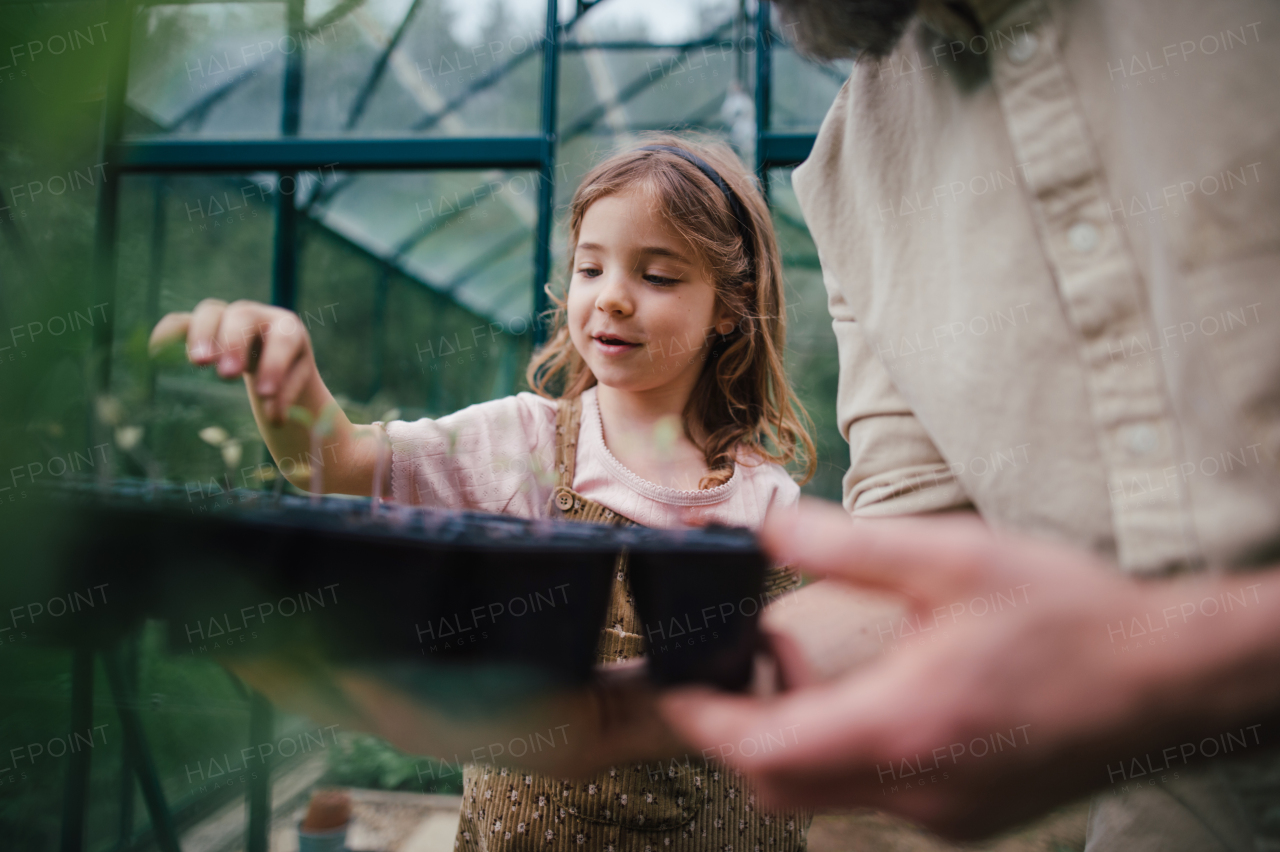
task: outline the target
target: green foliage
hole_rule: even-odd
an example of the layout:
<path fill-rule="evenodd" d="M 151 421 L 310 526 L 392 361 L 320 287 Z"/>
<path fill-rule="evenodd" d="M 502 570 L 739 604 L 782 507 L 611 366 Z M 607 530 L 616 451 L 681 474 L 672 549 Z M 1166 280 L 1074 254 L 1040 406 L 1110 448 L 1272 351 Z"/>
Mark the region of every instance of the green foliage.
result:
<path fill-rule="evenodd" d="M 330 751 L 328 769 L 323 782 L 335 785 L 378 789 L 450 794 L 461 794 L 461 767 L 431 758 L 411 756 L 397 750 L 379 738 L 369 735 L 339 735 L 338 746 Z"/>

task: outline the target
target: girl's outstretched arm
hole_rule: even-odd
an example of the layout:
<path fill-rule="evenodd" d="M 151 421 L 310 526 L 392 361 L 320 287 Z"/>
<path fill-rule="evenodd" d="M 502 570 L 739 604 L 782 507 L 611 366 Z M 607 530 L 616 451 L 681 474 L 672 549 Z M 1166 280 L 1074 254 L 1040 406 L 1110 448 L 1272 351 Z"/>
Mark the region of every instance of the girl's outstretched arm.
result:
<path fill-rule="evenodd" d="M 293 485 L 309 491 L 369 495 L 373 492 L 375 471 L 381 480 L 380 493 L 390 492 L 389 452 L 379 426 L 351 424 L 318 373 L 309 333 L 297 315 L 290 311 L 247 300 L 228 303 L 215 299 L 205 299 L 191 312 L 173 312 L 160 319 L 152 333 L 149 347 L 154 352 L 171 342 L 185 338 L 189 361 L 197 366 L 215 365 L 220 378 L 229 379 L 243 375 L 256 423 L 271 454 Z"/>

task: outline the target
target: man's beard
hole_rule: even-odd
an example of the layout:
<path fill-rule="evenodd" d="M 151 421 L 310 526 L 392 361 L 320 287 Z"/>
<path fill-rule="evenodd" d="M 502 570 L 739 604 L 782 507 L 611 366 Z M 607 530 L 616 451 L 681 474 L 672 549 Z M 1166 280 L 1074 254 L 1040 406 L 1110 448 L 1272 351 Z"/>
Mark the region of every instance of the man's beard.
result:
<path fill-rule="evenodd" d="M 773 0 L 779 11 L 785 33 L 800 53 L 818 60 L 851 58 L 864 53 L 876 57 L 885 56 L 895 47 L 917 6 L 917 0 Z"/>

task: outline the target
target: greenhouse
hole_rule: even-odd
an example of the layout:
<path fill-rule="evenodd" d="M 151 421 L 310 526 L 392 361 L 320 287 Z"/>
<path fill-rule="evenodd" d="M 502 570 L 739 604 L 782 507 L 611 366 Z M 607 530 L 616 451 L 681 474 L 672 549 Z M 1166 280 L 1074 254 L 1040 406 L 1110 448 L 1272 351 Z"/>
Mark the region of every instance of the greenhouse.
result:
<path fill-rule="evenodd" d="M 564 286 L 566 205 L 584 174 L 607 154 L 652 131 L 700 131 L 729 142 L 766 191 L 783 246 L 790 327 L 786 365 L 817 425 L 819 473 L 807 489 L 838 497 L 844 445 L 833 427 L 834 350 L 817 261 L 788 182 L 848 68 L 803 61 L 756 3 L 504 2 L 465 4 L 446 0 L 222 3 L 74 2 L 8 4 L 4 32 L 13 44 L 2 92 L 6 114 L 29 116 L 4 132 L 3 313 L 15 326 L 3 357 L 7 403 L 24 405 L 22 450 L 12 449 L 18 488 L 63 479 L 164 481 L 199 503 L 282 484 L 238 388 L 176 359 L 149 358 L 146 337 L 161 315 L 208 298 L 255 300 L 296 310 L 314 342 L 320 368 L 343 408 L 360 420 L 431 417 L 524 389 L 524 367 L 544 336 L 545 284 Z M 33 849 L 212 849 L 229 837 L 227 807 L 240 808 L 244 849 L 266 849 L 270 810 L 320 780 L 393 790 L 455 793 L 461 771 L 437 760 L 407 757 L 370 738 L 339 738 L 272 709 L 211 659 L 177 659 L 153 623 L 104 653 L 7 648 L 8 678 L 28 684 L 6 698 L 7 738 L 49 746 L 25 774 L 20 751 L 0 795 L 3 832 Z M 263 773 L 245 775 L 240 749 L 262 741 L 277 746 Z M 79 735 L 81 758 L 51 760 L 57 739 Z M 200 840 L 221 813 L 223 838 Z"/>
<path fill-rule="evenodd" d="M 1274 328 L 1280 201 L 1268 172 L 1280 138 L 1274 3 L 1145 0 L 0 0 L 0 852 L 713 852 L 1259 850 L 1280 848 L 1280 652 L 1280 353 Z"/>

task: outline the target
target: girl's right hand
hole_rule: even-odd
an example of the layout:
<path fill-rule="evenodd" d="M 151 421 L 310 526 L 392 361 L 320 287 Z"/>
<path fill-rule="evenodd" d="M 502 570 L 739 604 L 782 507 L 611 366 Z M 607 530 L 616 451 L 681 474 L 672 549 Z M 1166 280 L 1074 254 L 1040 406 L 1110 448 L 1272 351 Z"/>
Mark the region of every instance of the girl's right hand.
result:
<path fill-rule="evenodd" d="M 215 365 L 219 375 L 226 380 L 246 374 L 246 387 L 257 396 L 264 416 L 275 425 L 283 425 L 291 407 L 318 373 L 309 334 L 298 316 L 291 311 L 247 300 L 238 300 L 229 304 L 219 299 L 204 299 L 190 312 L 169 313 L 159 321 L 152 332 L 149 346 L 153 353 L 168 344 L 185 337 L 189 361 L 197 366 Z"/>

